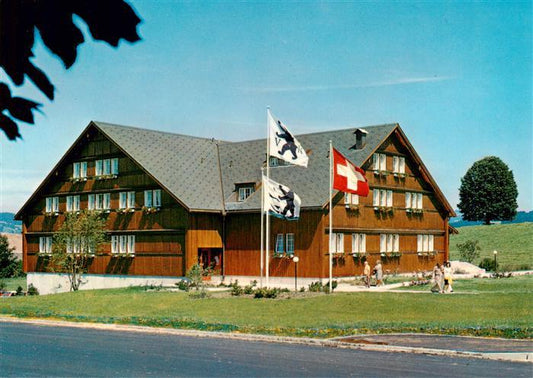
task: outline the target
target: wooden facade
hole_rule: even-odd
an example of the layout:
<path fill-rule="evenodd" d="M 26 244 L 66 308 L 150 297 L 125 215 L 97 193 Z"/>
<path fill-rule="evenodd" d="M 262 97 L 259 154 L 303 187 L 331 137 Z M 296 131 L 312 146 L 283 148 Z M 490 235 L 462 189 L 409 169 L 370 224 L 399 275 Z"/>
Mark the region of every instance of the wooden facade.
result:
<path fill-rule="evenodd" d="M 67 196 L 80 196 L 80 209 L 88 208 L 89 195 L 109 192 L 110 200 L 109 208 L 103 210 L 109 235 L 135 235 L 135 254 L 114 254 L 108 242 L 94 255 L 88 273 L 118 275 L 151 276 L 184 276 L 189 268 L 200 259 L 216 259 L 217 273 L 229 276 L 260 276 L 260 217 L 258 211 L 240 212 L 190 209 L 116 143 L 90 124 L 16 216 L 23 221 L 23 259 L 25 272 L 46 272 L 48 257 L 40 249 L 40 238 L 53 235 L 65 220 Z M 436 262 L 442 262 L 448 259 L 448 218 L 453 212 L 402 132 L 397 128 L 372 151 L 386 156 L 386 170 L 373 173 L 372 153 L 363 165 L 371 189 L 369 197 L 360 198 L 358 205 L 345 205 L 343 193 L 334 195 L 333 220 L 333 233 L 344 235 L 342 253 L 334 254 L 334 276 L 349 276 L 362 273 L 362 262 L 365 258 L 373 265 L 378 259 L 383 262 L 385 271 L 396 272 L 411 272 L 431 269 Z M 271 220 L 270 256 L 273 256 L 277 234 L 294 234 L 294 255 L 299 257 L 298 276 L 316 278 L 328 278 L 329 203 L 325 192 L 322 207 L 303 208 L 298 222 L 289 222 L 276 219 Z M 288 277 L 294 274 L 294 263 L 288 257 L 271 257 L 269 275 L 275 277 Z M 118 174 L 107 177 L 96 177 L 95 162 L 103 159 L 118 159 Z M 373 203 L 374 190 L 392 190 L 392 205 L 384 210 Z M 161 202 L 157 209 L 145 209 L 144 193 L 148 190 L 161 190 Z M 383 250 L 381 243 L 382 235 L 397 234 L 398 254 Z M 415 212 L 406 207 L 406 192 L 422 194 L 422 209 Z M 134 207 L 126 212 L 119 209 L 120 192 L 134 192 Z M 352 253 L 352 234 L 365 234 L 365 253 Z M 75 162 L 87 162 L 87 174 L 83 180 L 73 180 L 73 166 Z M 55 214 L 46 213 L 46 197 L 59 197 L 59 208 Z M 420 234 L 432 236 L 432 252 L 420 252 Z M 392 167 L 395 157 L 405 158 L 405 174 L 394 175 Z"/>

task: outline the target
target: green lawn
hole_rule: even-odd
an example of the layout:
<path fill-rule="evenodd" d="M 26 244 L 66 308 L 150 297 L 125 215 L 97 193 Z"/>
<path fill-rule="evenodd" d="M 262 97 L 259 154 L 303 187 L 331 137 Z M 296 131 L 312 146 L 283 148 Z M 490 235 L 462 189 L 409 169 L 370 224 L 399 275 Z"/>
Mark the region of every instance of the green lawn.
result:
<path fill-rule="evenodd" d="M 458 228 L 459 234 L 450 236 L 450 242 L 449 244 L 451 260 L 460 260 L 459 252 L 456 245 L 467 240 L 478 240 L 481 248 L 481 256 L 473 264 L 479 264 L 480 260 L 486 257 L 493 258 L 493 250 L 498 251 L 497 258 L 500 265 L 500 270 L 514 270 L 533 269 L 533 223 L 527 221 L 527 223 L 494 225 L 487 226 L 483 225 L 462 227 Z"/>
<path fill-rule="evenodd" d="M 533 276 L 498 279 L 460 281 L 455 284 L 456 292 L 450 295 L 440 295 L 428 293 L 398 293 L 376 292 L 321 294 L 314 295 L 307 293 L 283 299 L 255 299 L 247 297 L 212 296 L 204 299 L 193 299 L 185 292 L 146 291 L 141 288 L 89 291 L 34 297 L 17 297 L 0 300 L 0 314 L 28 317 L 42 317 L 81 321 L 136 324 L 167 327 L 318 337 L 328 337 L 358 333 L 401 332 L 423 332 L 529 338 L 533 337 L 533 300 L 532 296 Z"/>
<path fill-rule="evenodd" d="M 6 285 L 5 291 L 16 291 L 19 286 L 21 286 L 25 292 L 26 290 L 26 277 L 18 277 L 16 278 L 0 278 L 0 281 L 5 283 Z"/>

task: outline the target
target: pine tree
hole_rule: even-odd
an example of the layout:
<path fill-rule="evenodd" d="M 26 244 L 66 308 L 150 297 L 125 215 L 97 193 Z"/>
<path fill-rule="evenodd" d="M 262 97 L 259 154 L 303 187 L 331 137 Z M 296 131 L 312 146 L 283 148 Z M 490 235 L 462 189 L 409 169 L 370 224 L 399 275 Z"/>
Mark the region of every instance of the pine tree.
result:
<path fill-rule="evenodd" d="M 458 206 L 462 214 L 463 220 L 472 221 L 483 221 L 488 225 L 493 220 L 511 220 L 516 216 L 518 191 L 512 172 L 506 164 L 500 159 L 494 156 L 488 156 L 474 163 L 461 180 L 461 185 L 459 190 L 460 202 Z"/>
<path fill-rule="evenodd" d="M 10 247 L 7 237 L 0 235 L 0 278 L 9 278 L 17 275 L 18 265 L 15 256 L 12 252 L 16 249 Z"/>

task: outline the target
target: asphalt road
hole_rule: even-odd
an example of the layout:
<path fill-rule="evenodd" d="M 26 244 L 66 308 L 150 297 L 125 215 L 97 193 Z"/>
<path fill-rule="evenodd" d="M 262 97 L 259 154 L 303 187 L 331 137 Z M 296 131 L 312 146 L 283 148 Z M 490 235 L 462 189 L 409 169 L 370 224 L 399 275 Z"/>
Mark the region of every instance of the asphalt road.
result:
<path fill-rule="evenodd" d="M 62 327 L 43 326 L 4 322 L 0 322 L 0 376 L 186 376 L 321 376 L 325 377 L 340 376 L 391 376 L 456 377 L 460 376 L 499 377 L 532 376 L 532 364 L 422 355 L 418 354 L 374 352 L 311 346 L 211 338 L 202 338 L 155 334 Z"/>

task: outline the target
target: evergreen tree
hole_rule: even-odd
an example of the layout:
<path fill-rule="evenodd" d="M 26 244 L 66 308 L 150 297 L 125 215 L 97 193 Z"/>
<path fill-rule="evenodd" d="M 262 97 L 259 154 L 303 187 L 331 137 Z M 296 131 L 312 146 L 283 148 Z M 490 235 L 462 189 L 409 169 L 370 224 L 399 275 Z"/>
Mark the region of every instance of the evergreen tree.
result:
<path fill-rule="evenodd" d="M 3 235 L 0 235 L 0 278 L 10 278 L 16 276 L 18 272 L 18 263 L 13 253 L 14 249 L 9 246 L 8 238 Z"/>
<path fill-rule="evenodd" d="M 488 156 L 474 163 L 461 180 L 461 185 L 459 191 L 460 201 L 458 206 L 462 214 L 463 220 L 470 221 L 483 221 L 488 225 L 493 220 L 511 220 L 516 216 L 518 191 L 512 172 L 506 164 L 500 159 L 494 156 Z"/>

